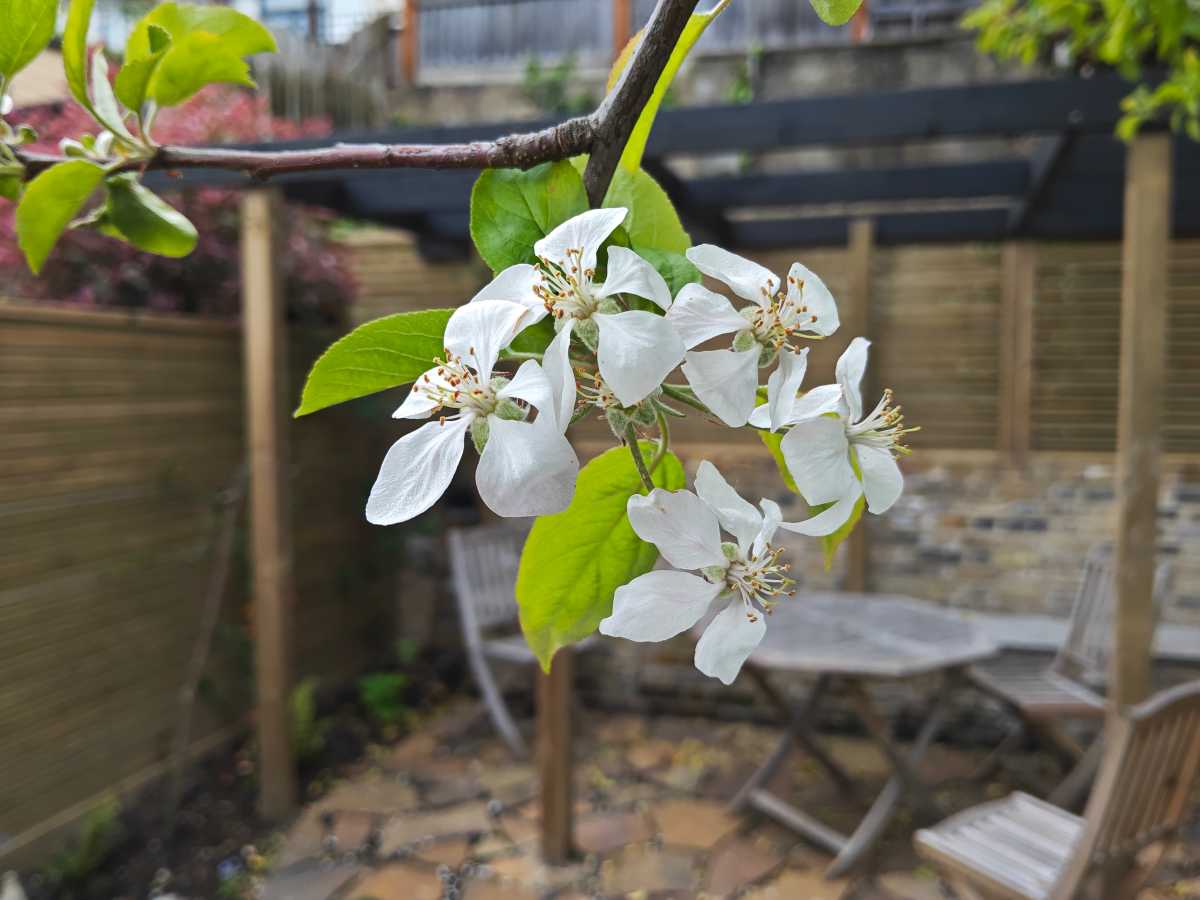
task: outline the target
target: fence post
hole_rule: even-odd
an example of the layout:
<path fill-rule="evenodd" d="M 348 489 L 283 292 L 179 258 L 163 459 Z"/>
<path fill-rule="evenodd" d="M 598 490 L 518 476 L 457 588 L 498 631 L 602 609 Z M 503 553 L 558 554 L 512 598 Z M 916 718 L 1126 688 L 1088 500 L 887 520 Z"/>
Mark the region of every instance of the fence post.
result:
<path fill-rule="evenodd" d="M 633 32 L 632 21 L 632 0 L 612 0 L 612 56 L 614 60 L 618 57 L 632 36 Z"/>
<path fill-rule="evenodd" d="M 553 656 L 550 673 L 537 672 L 537 731 L 536 752 L 540 786 L 541 820 L 541 845 L 543 861 L 551 865 L 563 865 L 569 861 L 573 853 L 573 812 L 572 751 L 574 704 L 573 692 L 574 676 L 574 652 L 572 646 L 565 646 Z"/>
<path fill-rule="evenodd" d="M 420 0 L 405 0 L 402 39 L 402 74 L 405 82 L 411 85 L 416 84 L 419 67 L 420 39 Z"/>
<path fill-rule="evenodd" d="M 1013 466 L 1024 466 L 1032 445 L 1034 306 L 1036 286 L 1037 248 L 1032 241 L 1009 241 L 1002 248 L 1001 323 L 999 365 L 999 419 L 997 431 L 997 448 Z"/>
<path fill-rule="evenodd" d="M 1117 603 L 1114 618 L 1114 648 L 1109 697 L 1113 715 L 1144 698 L 1150 691 L 1155 614 L 1153 601 L 1163 397 L 1166 382 L 1168 269 L 1172 194 L 1172 147 L 1169 133 L 1139 135 L 1127 149 L 1123 234 L 1120 368 L 1116 473 L 1118 509 L 1115 545 Z"/>
<path fill-rule="evenodd" d="M 845 319 L 840 330 L 849 339 L 858 336 L 870 337 L 870 303 L 874 246 L 874 220 L 864 218 L 851 221 L 849 225 L 848 244 L 846 252 L 847 284 L 847 302 L 844 308 Z M 865 592 L 867 584 L 868 556 L 867 517 L 865 514 L 845 542 L 846 548 L 845 590 L 853 592 Z M 864 391 L 873 396 L 868 390 L 868 385 L 864 384 Z"/>
<path fill-rule="evenodd" d="M 253 617 L 256 670 L 256 724 L 259 747 L 260 811 L 265 818 L 278 821 L 293 812 L 297 798 L 297 785 L 289 739 L 288 699 L 291 686 L 290 655 L 291 609 L 294 597 L 287 475 L 288 459 L 284 392 L 287 362 L 280 286 L 278 282 L 277 192 L 271 189 L 246 191 L 241 197 L 244 371 L 246 437 L 249 453 L 250 549 L 253 571 Z"/>

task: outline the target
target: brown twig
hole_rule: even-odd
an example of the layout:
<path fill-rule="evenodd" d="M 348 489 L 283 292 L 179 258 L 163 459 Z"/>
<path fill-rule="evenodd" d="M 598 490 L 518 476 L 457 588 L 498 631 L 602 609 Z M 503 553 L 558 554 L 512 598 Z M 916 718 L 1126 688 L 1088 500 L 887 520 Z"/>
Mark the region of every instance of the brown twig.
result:
<path fill-rule="evenodd" d="M 584 180 L 591 206 L 597 207 L 601 205 L 629 137 L 653 91 L 685 27 L 699 0 L 659 0 L 650 21 L 644 30 L 643 37 L 632 60 L 594 114 L 595 130 L 590 158 L 584 174 Z"/>
<path fill-rule="evenodd" d="M 584 179 L 593 205 L 599 206 L 630 133 L 654 88 L 687 21 L 698 0 L 659 0 L 638 51 L 618 82 L 594 113 L 535 132 L 510 135 L 493 141 L 462 144 L 337 144 L 329 147 L 303 150 L 261 151 L 217 147 L 195 148 L 164 145 L 147 158 L 110 161 L 115 171 L 146 170 L 219 169 L 241 172 L 257 181 L 291 173 L 348 169 L 383 169 L 406 168 L 445 169 L 528 168 L 544 162 L 560 160 L 588 152 L 592 156 Z M 64 156 L 15 151 L 30 177 L 64 160 Z"/>

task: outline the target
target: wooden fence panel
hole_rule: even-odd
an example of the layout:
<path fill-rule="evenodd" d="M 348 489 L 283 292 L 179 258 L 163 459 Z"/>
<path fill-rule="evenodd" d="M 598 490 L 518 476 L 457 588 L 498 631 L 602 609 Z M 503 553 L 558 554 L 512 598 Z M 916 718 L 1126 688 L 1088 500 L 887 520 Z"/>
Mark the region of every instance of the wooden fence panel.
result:
<path fill-rule="evenodd" d="M 176 318 L 75 312 L 35 306 L 0 305 L 0 504 L 0 772 L 0 834 L 14 835 L 166 758 L 211 560 L 217 494 L 229 485 L 244 458 L 240 343 L 236 328 Z M 296 658 L 300 674 L 351 674 L 369 660 L 386 634 L 379 620 L 394 599 L 395 537 L 364 522 L 362 505 L 385 446 L 377 426 L 388 418 L 355 404 L 295 422 L 292 430 L 298 609 Z M 201 743 L 247 707 L 251 686 L 237 667 L 238 649 L 218 637 L 209 672 L 221 704 L 198 704 L 194 738 Z M 293 396 L 306 367 L 333 335 L 294 334 L 292 342 Z M 224 621 L 247 624 L 244 548 L 226 601 Z"/>

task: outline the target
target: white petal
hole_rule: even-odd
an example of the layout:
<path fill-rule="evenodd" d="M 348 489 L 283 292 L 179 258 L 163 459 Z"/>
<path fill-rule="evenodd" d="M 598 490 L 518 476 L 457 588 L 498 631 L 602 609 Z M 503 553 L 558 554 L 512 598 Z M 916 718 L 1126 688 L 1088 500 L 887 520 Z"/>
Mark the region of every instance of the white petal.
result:
<path fill-rule="evenodd" d="M 593 317 L 599 328 L 598 364 L 601 375 L 623 406 L 635 405 L 661 384 L 664 379 L 682 361 L 685 351 L 682 341 L 664 317 L 645 311 L 635 310 L 614 314 L 598 314 Z"/>
<path fill-rule="evenodd" d="M 560 512 L 568 506 L 573 496 L 579 465 L 575 452 L 550 417 L 529 422 L 505 420 L 490 415 L 488 440 L 476 470 L 476 484 L 481 498 L 487 506 L 500 516 L 517 517 L 547 515 Z"/>
<path fill-rule="evenodd" d="M 764 498 L 759 502 L 763 512 L 763 524 L 752 545 L 752 551 L 755 556 L 761 553 L 773 538 L 782 520 L 782 510 L 776 502 L 768 498 Z"/>
<path fill-rule="evenodd" d="M 449 387 L 448 383 L 443 376 L 439 374 L 439 368 L 435 367 L 422 374 L 414 383 L 405 399 L 392 415 L 393 418 L 412 419 L 428 418 L 430 413 L 440 405 L 426 393 L 418 388 L 421 384 L 443 387 Z"/>
<path fill-rule="evenodd" d="M 576 261 L 568 255 L 568 251 L 582 251 L 582 269 L 596 269 L 598 249 L 614 230 L 623 223 L 628 213 L 627 208 L 612 208 L 586 211 L 561 224 L 534 244 L 535 255 L 568 270 Z"/>
<path fill-rule="evenodd" d="M 861 383 L 867 362 L 867 356 L 870 340 L 856 336 L 838 359 L 835 370 L 837 383 L 841 386 L 844 400 L 849 411 L 850 421 L 856 424 L 862 417 Z"/>
<path fill-rule="evenodd" d="M 465 414 L 442 422 L 430 422 L 395 442 L 386 455 L 366 505 L 366 518 L 374 524 L 387 525 L 406 521 L 429 509 L 440 497 L 451 481 L 464 451 L 464 438 L 473 416 Z"/>
<path fill-rule="evenodd" d="M 485 300 L 504 300 L 518 303 L 531 309 L 529 316 L 522 324 L 526 327 L 542 319 L 547 313 L 544 302 L 537 295 L 534 290 L 541 278 L 536 268 L 528 264 L 516 264 L 503 270 L 471 299 L 472 303 Z"/>
<path fill-rule="evenodd" d="M 762 526 L 763 517 L 755 507 L 736 492 L 711 462 L 705 460 L 700 463 L 694 481 L 695 490 L 700 499 L 713 510 L 724 529 L 736 537 L 739 547 L 747 551 Z"/>
<path fill-rule="evenodd" d="M 544 412 L 551 417 L 556 425 L 558 421 L 553 392 L 546 375 L 535 360 L 527 360 L 520 367 L 511 381 L 497 392 L 498 397 L 524 400 L 540 412 Z"/>
<path fill-rule="evenodd" d="M 840 325 L 836 303 L 830 291 L 819 277 L 797 261 L 792 266 L 789 272 L 788 299 L 794 304 L 806 307 L 806 315 L 812 317 L 810 321 L 802 324 L 802 330 L 824 336 L 828 336 L 834 333 Z"/>
<path fill-rule="evenodd" d="M 814 516 L 799 523 L 780 522 L 779 527 L 789 531 L 807 536 L 826 536 L 836 531 L 849 520 L 855 506 L 862 494 L 861 487 L 856 480 L 846 495 L 838 499 L 833 505 Z"/>
<path fill-rule="evenodd" d="M 726 424 L 735 428 L 745 425 L 755 407 L 760 349 L 756 346 L 744 351 L 723 350 L 705 351 L 688 351 L 682 370 L 689 383 L 701 401 Z"/>
<path fill-rule="evenodd" d="M 632 495 L 627 502 L 627 515 L 633 529 L 639 537 L 656 545 L 666 560 L 675 568 L 696 570 L 711 566 L 725 567 L 729 564 L 722 551 L 718 521 L 712 510 L 696 495 L 686 490 L 670 492 L 657 488 L 645 496 L 638 494 Z"/>
<path fill-rule="evenodd" d="M 899 497 L 903 490 L 903 477 L 897 462 L 890 452 L 883 448 L 860 445 L 854 447 L 862 475 L 863 489 L 866 496 L 868 509 L 874 514 L 881 514 L 887 511 Z"/>
<path fill-rule="evenodd" d="M 569 356 L 569 349 L 574 319 L 567 318 L 543 355 L 543 370 L 551 388 L 553 400 L 551 410 L 560 432 L 564 432 L 570 423 L 577 397 L 576 382 Z"/>
<path fill-rule="evenodd" d="M 529 312 L 528 308 L 516 303 L 500 300 L 484 300 L 470 303 L 457 309 L 447 323 L 444 336 L 444 346 L 451 353 L 461 358 L 478 373 L 482 382 L 488 382 L 501 349 L 509 344 L 517 332 L 518 326 Z"/>
<path fill-rule="evenodd" d="M 808 348 L 804 348 L 798 354 L 785 348 L 780 353 L 778 366 L 768 379 L 768 412 L 771 431 L 775 431 L 794 419 L 791 414 L 797 398 L 797 393 L 806 371 Z"/>
<path fill-rule="evenodd" d="M 849 460 L 849 445 L 841 418 L 823 416 L 798 423 L 782 438 L 780 448 L 788 468 L 801 494 L 809 504 L 827 503 L 845 496 L 858 481 Z"/>
<path fill-rule="evenodd" d="M 652 301 L 664 310 L 669 309 L 672 300 L 669 287 L 663 277 L 652 265 L 630 249 L 613 245 L 608 251 L 607 274 L 606 280 L 599 290 L 600 295 L 606 297 L 619 293 L 629 293 Z"/>
<path fill-rule="evenodd" d="M 739 315 L 727 298 L 699 284 L 687 284 L 680 291 L 667 313 L 666 317 L 680 335 L 686 347 L 690 349 L 715 336 L 745 330 L 748 326 L 747 320 Z"/>
<path fill-rule="evenodd" d="M 760 265 L 716 246 L 704 244 L 695 246 L 686 251 L 686 256 L 702 273 L 718 280 L 729 286 L 737 295 L 762 305 L 779 290 L 780 280 L 774 273 Z"/>
<path fill-rule="evenodd" d="M 648 573 L 617 589 L 614 595 L 612 615 L 598 623 L 601 634 L 642 642 L 667 640 L 695 625 L 705 614 L 722 588 L 690 573 L 671 570 L 662 570 Z"/>
<path fill-rule="evenodd" d="M 849 415 L 842 400 L 842 389 L 838 384 L 815 386 L 794 402 L 791 412 L 790 424 L 830 413 Z"/>
<path fill-rule="evenodd" d="M 765 614 L 756 611 L 753 623 L 749 618 L 747 608 L 741 600 L 735 599 L 721 612 L 709 624 L 696 647 L 695 656 L 695 667 L 705 675 L 717 678 L 727 685 L 733 682 L 750 653 L 759 645 L 766 631 Z"/>

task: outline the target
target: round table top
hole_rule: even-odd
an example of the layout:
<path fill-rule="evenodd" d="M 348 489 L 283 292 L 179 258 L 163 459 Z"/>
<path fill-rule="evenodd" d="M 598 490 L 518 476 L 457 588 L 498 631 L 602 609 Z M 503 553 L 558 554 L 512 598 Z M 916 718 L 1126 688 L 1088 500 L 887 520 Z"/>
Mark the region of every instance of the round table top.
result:
<path fill-rule="evenodd" d="M 996 654 L 998 647 L 978 628 L 953 611 L 901 595 L 830 592 L 802 592 L 777 604 L 768 618 L 765 638 L 748 659 L 752 663 L 767 669 L 848 675 L 900 678 L 971 663 Z"/>

